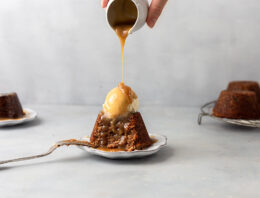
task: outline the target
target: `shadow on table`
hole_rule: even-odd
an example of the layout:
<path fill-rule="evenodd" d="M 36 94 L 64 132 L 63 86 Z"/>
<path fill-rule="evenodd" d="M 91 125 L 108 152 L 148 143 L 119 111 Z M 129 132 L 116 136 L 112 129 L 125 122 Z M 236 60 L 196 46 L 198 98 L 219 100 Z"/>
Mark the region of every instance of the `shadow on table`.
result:
<path fill-rule="evenodd" d="M 235 125 L 225 123 L 221 123 L 220 126 L 220 128 L 224 130 L 228 130 L 230 132 L 235 132 L 233 133 L 242 132 L 257 133 L 259 133 L 260 132 L 260 128 L 252 127 L 250 127 Z"/>
<path fill-rule="evenodd" d="M 113 159 L 109 159 L 99 156 L 97 156 L 86 153 L 73 157 L 68 157 L 56 160 L 54 159 L 51 160 L 45 159 L 47 161 L 41 162 L 36 162 L 36 164 L 33 160 L 27 161 L 25 161 L 24 164 L 20 165 L 15 165 L 15 163 L 0 165 L 0 171 L 10 170 L 13 169 L 20 168 L 37 166 L 44 165 L 49 165 L 55 163 L 61 163 L 80 162 L 85 163 L 85 162 L 90 160 L 95 161 L 99 163 L 105 163 L 117 165 L 126 165 L 133 164 L 131 165 L 150 164 L 158 164 L 163 162 L 169 159 L 173 156 L 173 150 L 174 149 L 169 146 L 162 148 L 159 152 L 150 156 L 144 157 L 143 158 L 125 159 L 117 160 Z"/>
<path fill-rule="evenodd" d="M 227 132 L 231 132 L 235 133 L 240 132 L 259 133 L 260 132 L 260 128 L 256 127 L 252 127 L 239 125 L 228 123 L 222 122 L 211 120 L 210 119 L 208 120 L 206 122 L 206 120 L 200 125 L 198 126 L 202 128 L 205 127 L 218 127 L 220 132 L 223 131 Z"/>
<path fill-rule="evenodd" d="M 20 129 L 25 129 L 30 127 L 34 127 L 39 125 L 43 123 L 43 120 L 38 118 L 37 118 L 36 119 L 29 122 L 27 122 L 11 126 L 4 126 L 0 127 L 0 130 L 3 131 L 8 131 Z"/>
<path fill-rule="evenodd" d="M 119 165 L 127 165 L 131 164 L 135 165 L 146 164 L 154 164 L 161 163 L 168 160 L 174 155 L 174 151 L 172 147 L 168 146 L 167 146 L 165 147 L 164 147 L 157 153 L 150 156 L 143 157 L 141 158 L 123 159 L 109 159 L 99 156 L 94 155 L 90 155 L 89 157 L 92 160 L 99 162 L 112 164 Z"/>

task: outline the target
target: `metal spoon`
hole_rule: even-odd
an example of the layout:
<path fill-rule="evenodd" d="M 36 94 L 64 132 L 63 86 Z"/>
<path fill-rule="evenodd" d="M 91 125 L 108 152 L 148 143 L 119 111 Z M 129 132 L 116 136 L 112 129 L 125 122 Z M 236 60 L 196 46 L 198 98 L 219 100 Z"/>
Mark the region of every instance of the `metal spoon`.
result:
<path fill-rule="evenodd" d="M 50 148 L 46 153 L 41 154 L 32 156 L 24 157 L 13 159 L 8 160 L 0 161 L 0 164 L 3 164 L 13 162 L 23 161 L 27 160 L 34 159 L 46 156 L 50 154 L 59 147 L 66 145 L 67 146 L 73 145 L 82 146 L 86 146 L 94 148 L 95 146 L 91 143 L 87 141 L 83 141 L 72 139 L 68 140 L 63 140 L 56 143 L 51 147 Z"/>

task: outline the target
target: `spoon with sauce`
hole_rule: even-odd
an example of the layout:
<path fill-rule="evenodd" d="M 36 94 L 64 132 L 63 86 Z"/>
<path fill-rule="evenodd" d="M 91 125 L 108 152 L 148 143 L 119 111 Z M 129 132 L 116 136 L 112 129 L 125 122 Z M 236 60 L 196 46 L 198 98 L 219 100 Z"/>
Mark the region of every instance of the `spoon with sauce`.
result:
<path fill-rule="evenodd" d="M 62 146 L 68 146 L 72 145 L 81 146 L 85 146 L 93 148 L 95 148 L 95 146 L 91 143 L 87 141 L 83 141 L 72 139 L 68 139 L 70 140 L 63 140 L 56 143 L 52 146 L 50 148 L 46 153 L 41 154 L 32 156 L 17 158 L 9 160 L 0 161 L 0 164 L 6 164 L 6 163 L 22 161 L 34 159 L 44 157 L 51 154 L 53 151 Z"/>

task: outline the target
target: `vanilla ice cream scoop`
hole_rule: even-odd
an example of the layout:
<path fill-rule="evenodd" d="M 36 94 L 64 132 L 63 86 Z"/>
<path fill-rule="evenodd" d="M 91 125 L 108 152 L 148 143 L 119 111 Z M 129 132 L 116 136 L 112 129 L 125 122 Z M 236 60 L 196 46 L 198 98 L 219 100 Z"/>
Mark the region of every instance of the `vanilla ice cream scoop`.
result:
<path fill-rule="evenodd" d="M 128 86 L 124 85 L 125 84 L 121 82 L 118 86 L 119 87 L 114 88 L 107 94 L 104 105 L 103 106 L 103 110 L 106 116 L 110 118 L 114 118 L 119 116 L 123 116 L 130 112 L 135 112 L 137 111 L 139 106 L 139 102 L 137 96 L 133 90 Z"/>

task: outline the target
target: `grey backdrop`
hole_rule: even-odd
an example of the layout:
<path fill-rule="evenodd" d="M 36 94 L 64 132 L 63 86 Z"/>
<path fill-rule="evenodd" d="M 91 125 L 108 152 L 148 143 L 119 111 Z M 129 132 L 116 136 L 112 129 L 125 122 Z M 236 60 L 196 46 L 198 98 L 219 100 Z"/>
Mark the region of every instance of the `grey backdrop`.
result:
<path fill-rule="evenodd" d="M 147 26 L 130 36 L 126 45 L 125 61 L 126 65 L 126 83 L 133 87 L 139 96 L 142 105 L 150 104 L 167 105 L 199 105 L 216 97 L 219 91 L 225 87 L 228 81 L 238 79 L 248 79 L 259 80 L 260 68 L 260 0 L 169 0 L 167 6 L 156 27 L 151 31 Z M 0 2 L 0 92 L 17 91 L 23 103 L 95 104 L 101 105 L 107 92 L 120 81 L 120 48 L 118 39 L 106 23 L 104 10 L 100 8 L 100 0 L 8 0 Z"/>

